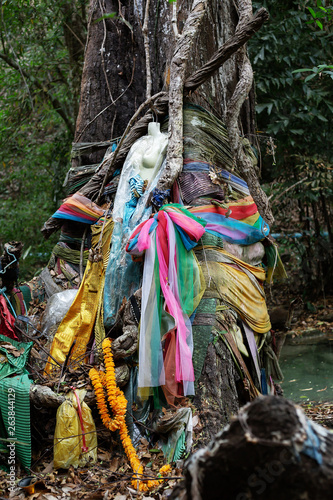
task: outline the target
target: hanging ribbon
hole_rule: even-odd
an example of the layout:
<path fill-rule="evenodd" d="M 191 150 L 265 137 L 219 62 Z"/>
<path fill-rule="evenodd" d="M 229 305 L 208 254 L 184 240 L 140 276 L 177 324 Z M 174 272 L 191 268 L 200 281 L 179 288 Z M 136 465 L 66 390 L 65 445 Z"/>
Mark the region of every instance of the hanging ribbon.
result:
<path fill-rule="evenodd" d="M 173 205 L 166 205 L 152 218 L 139 225 L 132 234 L 126 248 L 128 252 L 136 258 L 141 257 L 146 250 L 142 292 L 142 312 L 140 334 L 139 359 L 139 387 L 154 387 L 168 384 L 168 377 L 166 377 L 161 344 L 161 339 L 166 332 L 176 328 L 175 370 L 174 379 L 177 383 L 182 385 L 183 395 L 194 394 L 194 376 L 192 360 L 192 332 L 189 317 L 197 306 L 204 291 L 204 281 L 195 257 L 191 250 L 197 243 L 205 231 L 205 222 L 199 219 L 184 208 Z M 163 332 L 161 328 L 162 321 L 164 325 Z"/>

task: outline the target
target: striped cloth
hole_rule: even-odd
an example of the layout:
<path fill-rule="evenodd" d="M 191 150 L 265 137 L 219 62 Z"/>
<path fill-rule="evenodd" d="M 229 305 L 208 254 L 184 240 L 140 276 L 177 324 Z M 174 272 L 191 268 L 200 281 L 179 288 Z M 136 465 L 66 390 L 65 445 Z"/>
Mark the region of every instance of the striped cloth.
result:
<path fill-rule="evenodd" d="M 89 199 L 78 192 L 66 199 L 56 212 L 51 216 L 54 218 L 65 219 L 69 219 L 78 222 L 89 224 L 94 224 L 104 214 L 104 210 L 99 207 L 93 202 Z"/>

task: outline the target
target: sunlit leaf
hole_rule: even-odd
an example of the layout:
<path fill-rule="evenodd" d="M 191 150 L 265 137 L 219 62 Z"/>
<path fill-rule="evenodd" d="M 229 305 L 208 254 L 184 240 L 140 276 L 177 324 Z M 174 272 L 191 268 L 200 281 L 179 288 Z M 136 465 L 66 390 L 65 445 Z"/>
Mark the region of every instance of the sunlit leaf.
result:
<path fill-rule="evenodd" d="M 107 13 L 95 20 L 94 23 L 98 23 L 103 20 L 107 19 L 111 19 L 115 17 L 117 14 L 114 12 L 110 13 Z"/>

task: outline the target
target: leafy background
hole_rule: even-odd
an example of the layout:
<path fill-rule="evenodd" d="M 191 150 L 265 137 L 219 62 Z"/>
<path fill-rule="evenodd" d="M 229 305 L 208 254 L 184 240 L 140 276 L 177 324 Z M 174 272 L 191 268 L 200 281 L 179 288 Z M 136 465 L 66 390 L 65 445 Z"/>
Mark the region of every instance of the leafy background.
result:
<path fill-rule="evenodd" d="M 299 288 L 312 294 L 331 292 L 333 287 L 328 277 L 332 270 L 332 224 L 331 209 L 333 196 L 332 175 L 333 152 L 332 147 L 333 76 L 332 43 L 333 30 L 332 7 L 327 1 L 273 1 L 254 2 L 254 8 L 266 7 L 270 14 L 270 19 L 250 42 L 249 49 L 255 73 L 257 104 L 256 108 L 258 129 L 257 139 L 261 146 L 262 158 L 262 181 L 271 201 L 276 223 L 273 232 L 278 233 L 284 259 L 289 272 L 293 274 Z"/>
<path fill-rule="evenodd" d="M 61 0 L 56 2 L 18 0 L 12 1 L 1 0 L 0 34 L 0 185 L 0 213 L 1 223 L 0 244 L 13 240 L 23 240 L 26 249 L 31 248 L 27 258 L 21 261 L 21 278 L 29 278 L 48 261 L 49 255 L 57 237 L 45 242 L 40 232 L 41 225 L 53 213 L 62 197 L 62 184 L 69 165 L 69 158 L 79 100 L 79 93 L 85 37 L 86 11 L 86 1 Z"/>

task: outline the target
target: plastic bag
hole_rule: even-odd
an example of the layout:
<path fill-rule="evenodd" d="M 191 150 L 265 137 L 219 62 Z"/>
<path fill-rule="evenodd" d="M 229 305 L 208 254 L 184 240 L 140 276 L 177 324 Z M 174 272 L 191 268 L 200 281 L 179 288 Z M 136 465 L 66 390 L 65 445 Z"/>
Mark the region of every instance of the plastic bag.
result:
<path fill-rule="evenodd" d="M 76 289 L 69 289 L 55 294 L 50 298 L 45 309 L 42 327 L 42 331 L 46 336 L 51 328 L 51 327 L 58 323 L 60 323 L 68 311 L 73 302 L 78 290 Z"/>
<path fill-rule="evenodd" d="M 91 410 L 83 400 L 87 391 L 83 390 L 75 390 L 80 400 L 82 418 L 83 434 L 79 414 L 79 406 L 73 390 L 67 395 L 65 400 L 58 409 L 56 420 L 56 427 L 54 437 L 54 466 L 56 469 L 61 468 L 67 469 L 71 466 L 75 467 L 84 466 L 88 463 L 93 464 L 97 462 L 97 436 L 95 424 L 92 417 Z"/>

